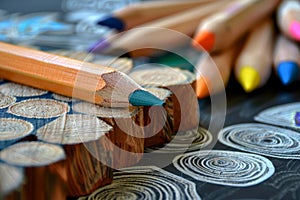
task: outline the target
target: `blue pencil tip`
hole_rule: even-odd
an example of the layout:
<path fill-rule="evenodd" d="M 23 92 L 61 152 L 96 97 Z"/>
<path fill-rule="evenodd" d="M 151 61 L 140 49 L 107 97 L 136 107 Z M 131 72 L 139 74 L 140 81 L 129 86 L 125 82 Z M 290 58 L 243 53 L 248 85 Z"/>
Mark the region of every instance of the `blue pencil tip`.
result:
<path fill-rule="evenodd" d="M 119 31 L 123 31 L 125 29 L 125 25 L 123 21 L 122 20 L 112 16 L 109 16 L 97 22 L 98 25 L 105 26 L 113 29 L 117 29 Z"/>
<path fill-rule="evenodd" d="M 282 62 L 278 65 L 277 72 L 279 77 L 283 84 L 286 85 L 290 84 L 295 81 L 298 80 L 299 74 L 300 73 L 298 64 L 294 62 L 290 61 L 284 61 L 286 62 Z"/>
<path fill-rule="evenodd" d="M 162 106 L 166 103 L 165 102 L 159 99 L 159 98 L 152 94 L 144 90 L 136 90 L 130 94 L 129 98 L 129 102 L 134 106 Z"/>

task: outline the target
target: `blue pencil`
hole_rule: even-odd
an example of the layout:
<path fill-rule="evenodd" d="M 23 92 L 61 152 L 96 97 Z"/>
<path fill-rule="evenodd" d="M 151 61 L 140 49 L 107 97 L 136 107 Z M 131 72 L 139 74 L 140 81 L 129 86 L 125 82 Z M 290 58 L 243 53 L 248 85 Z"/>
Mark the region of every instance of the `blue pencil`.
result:
<path fill-rule="evenodd" d="M 300 51 L 299 47 L 296 43 L 296 42 L 289 39 L 282 35 L 279 35 L 276 42 L 275 47 L 273 58 L 275 70 L 279 78 L 284 85 L 288 85 L 295 81 L 299 80 L 300 74 Z"/>

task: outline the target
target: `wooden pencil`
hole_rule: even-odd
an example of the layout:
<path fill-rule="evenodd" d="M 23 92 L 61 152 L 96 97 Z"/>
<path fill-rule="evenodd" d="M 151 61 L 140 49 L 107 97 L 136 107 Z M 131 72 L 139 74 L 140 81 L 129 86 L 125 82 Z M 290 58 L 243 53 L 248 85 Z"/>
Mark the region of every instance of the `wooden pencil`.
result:
<path fill-rule="evenodd" d="M 26 85 L 57 93 L 62 95 L 76 98 L 88 101 L 105 106 L 118 107 L 126 107 L 131 103 L 132 105 L 143 106 L 160 105 L 164 103 L 153 95 L 143 89 L 125 74 L 114 70 L 114 69 L 86 62 L 76 60 L 36 50 L 0 42 L 0 76 L 5 79 Z"/>
<path fill-rule="evenodd" d="M 300 76 L 300 49 L 296 42 L 291 40 L 284 36 L 285 35 L 280 34 L 277 38 L 275 45 L 273 59 L 273 65 L 277 74 L 281 81 L 284 85 L 287 85 L 295 81 L 299 80 Z"/>
<path fill-rule="evenodd" d="M 144 51 L 141 53 L 136 53 L 140 49 L 145 50 L 143 49 L 149 48 L 167 50 L 179 46 L 183 44 L 189 44 L 191 39 L 186 36 L 191 36 L 193 35 L 200 20 L 214 12 L 222 8 L 222 6 L 226 5 L 231 0 L 223 0 L 210 4 L 204 5 L 165 17 L 142 25 L 128 31 L 116 38 L 114 37 L 106 40 L 102 40 L 97 43 L 91 48 L 91 52 L 99 52 L 113 54 L 117 54 L 121 55 L 124 53 L 135 51 L 133 55 L 146 56 L 154 52 Z"/>
<path fill-rule="evenodd" d="M 120 9 L 102 19 L 97 23 L 100 25 L 105 26 L 116 29 L 120 31 L 129 29 L 147 22 L 167 16 L 196 6 L 205 5 L 211 3 L 215 3 L 217 0 L 190 0 L 186 1 L 152 1 L 135 3 L 128 6 L 122 9 Z"/>
<path fill-rule="evenodd" d="M 215 94 L 224 90 L 227 84 L 236 58 L 241 45 L 233 45 L 227 50 L 221 52 L 209 54 L 204 54 L 199 60 L 199 62 L 196 67 L 197 80 L 196 81 L 196 93 L 199 98 L 204 98 L 210 95 Z"/>
<path fill-rule="evenodd" d="M 288 37 L 295 40 L 300 41 L 300 4 L 299 0 L 285 0 L 280 3 L 280 4 L 277 10 L 277 22 L 278 26 L 282 33 L 286 35 Z"/>
<path fill-rule="evenodd" d="M 235 69 L 235 75 L 237 79 L 240 83 L 243 88 L 246 92 L 250 92 L 264 85 L 270 77 L 272 70 L 273 39 L 274 37 L 273 22 L 269 18 L 262 22 L 250 32 L 248 36 L 244 46 L 239 55 L 236 62 Z"/>
<path fill-rule="evenodd" d="M 275 9 L 277 5 L 280 0 L 236 0 L 233 1 L 221 11 L 203 20 L 200 24 L 197 32 L 194 37 L 193 46 L 201 51 L 205 50 L 210 52 L 224 50 L 230 46 L 240 38 L 248 31 L 257 24 L 257 22 L 265 18 L 272 13 Z"/>

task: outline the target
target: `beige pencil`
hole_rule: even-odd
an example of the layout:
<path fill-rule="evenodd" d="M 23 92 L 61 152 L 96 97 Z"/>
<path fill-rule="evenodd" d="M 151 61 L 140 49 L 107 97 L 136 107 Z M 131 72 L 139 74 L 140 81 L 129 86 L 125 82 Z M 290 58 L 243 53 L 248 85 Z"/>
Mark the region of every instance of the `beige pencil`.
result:
<path fill-rule="evenodd" d="M 239 50 L 241 45 L 239 43 L 238 45 L 234 45 L 227 50 L 221 52 L 209 54 L 205 54 L 200 58 L 199 62 L 196 67 L 197 80 L 196 83 L 196 93 L 199 98 L 203 98 L 216 93 L 220 92 L 225 89 L 229 80 L 230 74 Z"/>
<path fill-rule="evenodd" d="M 237 59 L 235 67 L 235 75 L 237 79 L 240 83 L 246 92 L 250 92 L 264 85 L 270 77 L 272 69 L 273 38 L 274 36 L 273 23 L 270 18 L 262 22 L 251 31 L 241 52 Z"/>
<path fill-rule="evenodd" d="M 179 46 L 182 44 L 189 43 L 191 39 L 188 37 L 193 35 L 200 20 L 215 12 L 220 9 L 231 0 L 223 0 L 210 4 L 201 6 L 191 9 L 157 20 L 151 22 L 135 28 L 125 32 L 124 34 L 117 38 L 110 38 L 105 41 L 101 41 L 92 48 L 92 52 L 103 52 L 113 54 L 115 53 L 120 54 L 125 53 L 139 49 L 144 49 L 149 48 L 158 49 L 169 50 L 174 47 Z M 148 55 L 149 51 L 145 53 L 139 55 Z"/>
<path fill-rule="evenodd" d="M 261 20 L 265 18 L 273 12 L 278 4 L 279 0 L 234 0 L 227 6 L 221 11 L 207 18 L 201 22 L 199 26 L 198 31 L 194 38 L 193 44 L 197 49 L 209 51 L 218 51 L 223 50 L 230 46 L 245 34 Z"/>
<path fill-rule="evenodd" d="M 106 26 L 122 31 L 123 30 L 127 30 L 134 27 L 151 21 L 157 19 L 182 11 L 199 6 L 204 5 L 211 3 L 215 3 L 217 0 L 198 0 L 176 1 L 169 1 L 166 0 L 162 1 L 154 1 L 142 2 L 131 4 L 124 8 L 117 10 L 113 14 L 102 19 L 98 23 L 99 25 Z"/>

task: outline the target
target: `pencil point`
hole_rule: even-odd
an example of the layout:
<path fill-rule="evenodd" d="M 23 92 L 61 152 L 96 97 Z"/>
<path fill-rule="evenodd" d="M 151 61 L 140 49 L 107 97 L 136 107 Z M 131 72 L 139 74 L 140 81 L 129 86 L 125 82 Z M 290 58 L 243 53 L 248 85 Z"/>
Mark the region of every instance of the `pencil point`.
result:
<path fill-rule="evenodd" d="M 295 124 L 298 126 L 300 126 L 300 112 L 296 112 L 295 117 Z"/>
<path fill-rule="evenodd" d="M 108 48 L 111 45 L 105 40 L 107 39 L 103 39 L 103 38 L 101 39 L 90 47 L 88 50 L 88 52 L 92 53 L 95 52 L 101 52 Z"/>
<path fill-rule="evenodd" d="M 246 92 L 250 92 L 257 88 L 259 84 L 260 80 L 260 76 L 257 71 L 253 68 L 249 66 L 246 66 L 241 68 L 239 76 L 239 81 L 243 88 Z"/>
<path fill-rule="evenodd" d="M 294 21 L 290 24 L 289 31 L 290 33 L 293 38 L 299 41 L 300 41 L 300 22 L 296 21 Z"/>
<path fill-rule="evenodd" d="M 215 35 L 213 33 L 206 31 L 200 31 L 194 38 L 193 42 L 193 46 L 196 48 L 199 48 L 199 44 L 204 50 L 208 51 L 211 51 L 213 48 L 215 40 Z"/>
<path fill-rule="evenodd" d="M 157 97 L 149 92 L 148 92 L 145 90 L 136 90 L 130 94 L 129 98 L 129 102 L 134 106 L 162 106 L 166 103 L 165 102 L 161 100 Z"/>
<path fill-rule="evenodd" d="M 198 98 L 204 98 L 208 96 L 209 96 L 209 91 L 208 87 L 209 81 L 203 77 L 200 76 L 197 80 L 196 83 L 196 93 Z"/>
<path fill-rule="evenodd" d="M 125 29 L 125 25 L 123 21 L 122 20 L 112 16 L 109 16 L 97 22 L 98 25 L 105 26 L 113 29 L 117 29 L 119 31 L 123 31 Z"/>
<path fill-rule="evenodd" d="M 286 61 L 288 62 L 281 62 L 278 67 L 277 70 L 278 75 L 280 79 L 284 85 L 287 85 L 297 80 L 298 80 L 299 74 L 299 67 L 296 62 L 292 62 Z"/>

